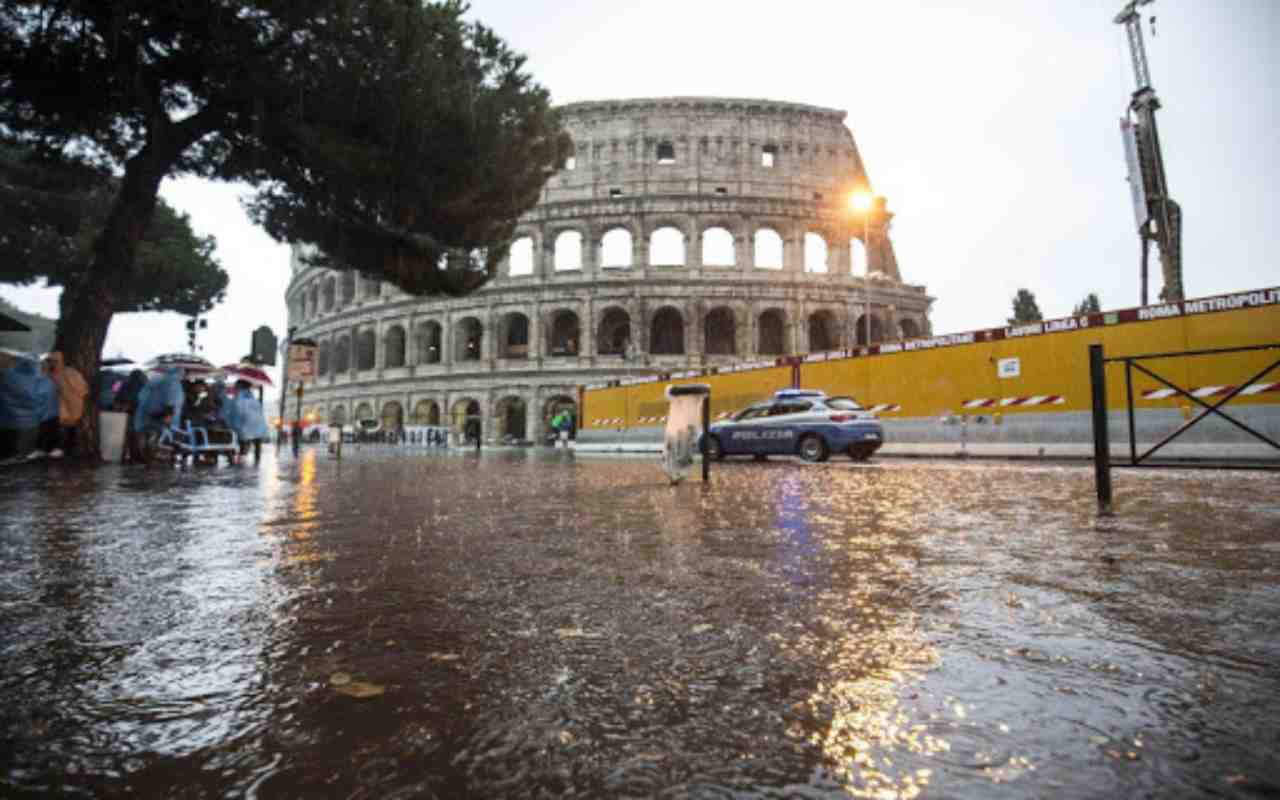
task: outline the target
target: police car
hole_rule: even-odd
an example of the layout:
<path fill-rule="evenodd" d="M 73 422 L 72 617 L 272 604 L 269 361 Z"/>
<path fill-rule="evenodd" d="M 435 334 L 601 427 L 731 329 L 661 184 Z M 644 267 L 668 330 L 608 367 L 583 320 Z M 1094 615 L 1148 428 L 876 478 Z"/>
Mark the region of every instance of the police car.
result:
<path fill-rule="evenodd" d="M 884 439 L 882 423 L 850 397 L 830 396 L 821 391 L 788 389 L 776 392 L 772 399 L 749 406 L 729 419 L 710 425 L 706 446 L 709 459 L 719 460 L 728 455 L 749 455 L 762 459 L 770 455 L 798 455 L 804 460 L 814 462 L 825 461 L 833 452 L 845 454 L 857 461 L 866 460 L 880 447 Z"/>

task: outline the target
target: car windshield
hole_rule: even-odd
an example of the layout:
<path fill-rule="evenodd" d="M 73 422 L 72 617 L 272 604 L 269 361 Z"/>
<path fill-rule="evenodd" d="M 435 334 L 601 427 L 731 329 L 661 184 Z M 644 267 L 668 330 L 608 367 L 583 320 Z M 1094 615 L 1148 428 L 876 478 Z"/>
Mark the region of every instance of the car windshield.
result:
<path fill-rule="evenodd" d="M 865 409 L 851 397 L 831 397 L 824 401 L 827 406 L 833 410 L 840 411 L 859 411 Z"/>

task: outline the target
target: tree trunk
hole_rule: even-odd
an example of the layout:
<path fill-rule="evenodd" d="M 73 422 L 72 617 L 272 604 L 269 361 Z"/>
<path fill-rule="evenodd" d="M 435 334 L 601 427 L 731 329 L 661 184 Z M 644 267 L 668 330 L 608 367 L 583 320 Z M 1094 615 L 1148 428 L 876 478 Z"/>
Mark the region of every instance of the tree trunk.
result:
<path fill-rule="evenodd" d="M 150 144 L 127 162 L 120 191 L 105 225 L 95 241 L 93 263 L 81 279 L 64 287 L 56 333 L 56 348 L 63 352 L 67 364 L 78 369 L 91 387 L 95 387 L 101 353 L 113 314 L 117 288 L 134 279 L 133 268 L 138 244 L 155 208 L 160 184 L 181 151 L 170 147 L 163 153 Z M 96 395 L 91 393 L 78 432 L 81 456 L 96 461 L 99 455 Z"/>

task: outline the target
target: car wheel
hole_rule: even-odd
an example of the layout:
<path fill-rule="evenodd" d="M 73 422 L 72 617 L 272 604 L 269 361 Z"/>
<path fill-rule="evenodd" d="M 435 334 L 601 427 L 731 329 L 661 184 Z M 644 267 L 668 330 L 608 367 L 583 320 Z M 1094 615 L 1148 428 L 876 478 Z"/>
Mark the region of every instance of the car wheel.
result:
<path fill-rule="evenodd" d="M 872 451 L 866 449 L 857 445 L 851 445 L 848 451 L 848 454 L 851 460 L 858 462 L 864 462 L 868 460 Z"/>
<path fill-rule="evenodd" d="M 810 434 L 801 439 L 798 446 L 799 454 L 802 459 L 809 462 L 819 462 L 824 461 L 828 458 L 829 452 L 827 446 L 821 437 L 814 434 Z"/>
<path fill-rule="evenodd" d="M 724 455 L 721 443 L 717 436 L 712 435 L 707 438 L 706 445 L 706 457 L 713 461 L 723 461 Z"/>
<path fill-rule="evenodd" d="M 753 457 L 754 461 L 759 462 L 764 462 L 768 460 L 767 455 L 763 454 L 755 454 Z"/>

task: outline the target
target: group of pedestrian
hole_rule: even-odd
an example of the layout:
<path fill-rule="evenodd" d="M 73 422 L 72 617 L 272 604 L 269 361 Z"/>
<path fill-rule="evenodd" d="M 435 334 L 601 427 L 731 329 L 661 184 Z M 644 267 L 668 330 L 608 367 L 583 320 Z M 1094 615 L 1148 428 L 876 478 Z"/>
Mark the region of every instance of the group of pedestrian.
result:
<path fill-rule="evenodd" d="M 33 461 L 45 458 L 58 459 L 74 452 L 76 446 L 77 428 L 84 414 L 89 393 L 88 383 L 76 368 L 66 365 L 62 353 L 55 350 L 40 360 L 22 354 L 0 353 L 0 462 Z"/>

